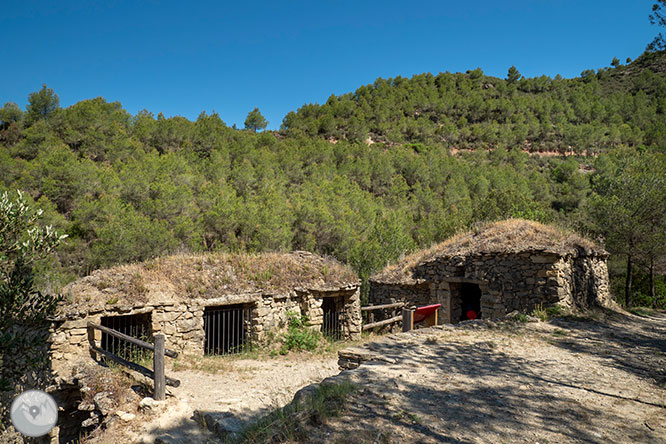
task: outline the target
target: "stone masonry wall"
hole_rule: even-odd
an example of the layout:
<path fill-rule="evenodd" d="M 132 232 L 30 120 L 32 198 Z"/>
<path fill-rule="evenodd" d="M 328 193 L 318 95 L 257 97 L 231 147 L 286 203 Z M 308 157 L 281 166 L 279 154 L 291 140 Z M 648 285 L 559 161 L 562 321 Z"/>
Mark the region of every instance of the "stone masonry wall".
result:
<path fill-rule="evenodd" d="M 342 321 L 342 332 L 345 337 L 352 339 L 356 339 L 360 338 L 362 323 L 360 308 L 360 288 L 355 289 L 331 292 L 313 292 L 303 297 L 301 307 L 303 313 L 307 316 L 310 323 L 315 329 L 320 329 L 323 322 L 323 313 L 322 306 L 324 299 L 329 297 L 336 298 L 340 301 L 338 309 L 343 311 Z"/>
<path fill-rule="evenodd" d="M 70 311 L 56 319 L 56 326 L 50 338 L 50 350 L 53 373 L 68 371 L 77 359 L 90 359 L 88 350 L 89 344 L 87 325 L 89 321 L 100 325 L 102 317 L 132 315 L 146 313 L 151 313 L 152 333 L 164 333 L 166 340 L 166 347 L 186 354 L 203 355 L 205 337 L 203 315 L 205 307 L 210 307 L 237 304 L 242 304 L 250 308 L 251 327 L 250 332 L 252 341 L 262 343 L 269 339 L 268 332 L 279 333 L 280 329 L 286 328 L 288 312 L 293 312 L 307 316 L 313 329 L 321 329 L 322 315 L 321 305 L 324 297 L 342 297 L 344 301 L 344 321 L 343 330 L 346 337 L 355 339 L 360 336 L 361 327 L 360 306 L 360 292 L 357 285 L 346 288 L 328 291 L 292 291 L 286 294 L 264 294 L 254 293 L 224 296 L 212 299 L 193 299 L 186 302 L 176 302 L 158 298 L 153 302 L 138 302 L 134 305 L 110 305 L 84 312 Z M 101 331 L 95 330 L 95 339 L 98 347 L 101 339 Z"/>
<path fill-rule="evenodd" d="M 399 302 L 403 302 L 408 306 L 421 306 L 431 304 L 432 298 L 430 284 L 426 282 L 412 285 L 382 283 L 370 281 L 370 294 L 369 299 L 370 305 L 377 305 L 394 303 Z"/>
<path fill-rule="evenodd" d="M 540 304 L 546 305 L 557 303 L 567 306 L 587 307 L 593 304 L 605 305 L 610 298 L 608 288 L 608 275 L 605 257 L 566 257 L 544 252 L 524 252 L 513 254 L 481 254 L 463 257 L 441 258 L 417 266 L 414 270 L 414 278 L 429 284 L 430 295 L 426 297 L 424 291 L 427 284 L 423 283 L 413 287 L 371 282 L 370 299 L 374 305 L 377 301 L 403 298 L 418 300 L 421 305 L 436 303 L 442 304 L 439 315 L 440 323 L 455 323 L 460 317 L 460 293 L 462 283 L 477 284 L 481 291 L 481 313 L 484 318 L 498 318 L 515 310 L 530 311 Z M 408 295 L 412 287 L 414 293 Z"/>

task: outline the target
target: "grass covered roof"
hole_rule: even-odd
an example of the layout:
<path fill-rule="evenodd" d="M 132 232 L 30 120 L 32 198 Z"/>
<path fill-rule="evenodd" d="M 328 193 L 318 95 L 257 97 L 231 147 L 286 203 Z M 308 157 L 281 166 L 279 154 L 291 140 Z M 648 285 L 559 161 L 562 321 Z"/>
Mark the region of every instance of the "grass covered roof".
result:
<path fill-rule="evenodd" d="M 484 255 L 482 254 L 508 254 L 526 252 L 540 252 L 564 256 L 569 255 L 608 255 L 601 247 L 573 232 L 557 227 L 523 219 L 510 219 L 502 221 L 480 224 L 470 230 L 456 235 L 427 249 L 418 251 L 406 257 L 398 263 L 387 266 L 384 270 L 370 277 L 372 281 L 388 283 L 399 283 L 412 284 L 416 282 L 412 275 L 413 270 L 417 265 L 432 261 L 443 257 L 447 258 Z"/>
<path fill-rule="evenodd" d="M 298 251 L 289 253 L 230 254 L 226 253 L 214 253 L 168 256 L 140 263 L 123 265 L 97 271 L 66 286 L 62 292 L 66 297 L 63 307 L 74 304 L 95 305 L 135 304 L 155 298 L 180 300 L 184 301 L 194 298 L 213 298 L 226 295 L 249 293 L 282 294 L 291 290 L 325 290 L 342 288 L 359 284 L 358 277 L 351 268 L 330 257 L 324 257 L 307 252 Z"/>

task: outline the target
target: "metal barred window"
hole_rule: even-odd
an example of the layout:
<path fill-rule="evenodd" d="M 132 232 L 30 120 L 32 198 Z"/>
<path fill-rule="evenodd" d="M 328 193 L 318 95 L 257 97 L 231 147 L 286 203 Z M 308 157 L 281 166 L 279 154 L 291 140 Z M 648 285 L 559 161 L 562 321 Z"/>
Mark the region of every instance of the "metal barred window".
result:
<path fill-rule="evenodd" d="M 129 336 L 151 343 L 153 339 L 152 330 L 151 313 L 144 313 L 142 314 L 102 317 L 101 320 L 101 325 L 112 329 Z M 101 348 L 122 358 L 133 362 L 137 362 L 145 359 L 152 358 L 152 352 L 135 345 L 112 336 L 106 333 L 102 332 L 101 341 Z"/>
<path fill-rule="evenodd" d="M 322 334 L 327 338 L 335 341 L 344 339 L 343 323 L 345 314 L 344 311 L 344 297 L 327 297 L 322 300 L 323 320 L 321 330 Z"/>
<path fill-rule="evenodd" d="M 204 350 L 206 355 L 224 355 L 236 353 L 243 351 L 249 344 L 250 316 L 250 307 L 239 304 L 204 308 L 204 325 L 205 337 Z"/>

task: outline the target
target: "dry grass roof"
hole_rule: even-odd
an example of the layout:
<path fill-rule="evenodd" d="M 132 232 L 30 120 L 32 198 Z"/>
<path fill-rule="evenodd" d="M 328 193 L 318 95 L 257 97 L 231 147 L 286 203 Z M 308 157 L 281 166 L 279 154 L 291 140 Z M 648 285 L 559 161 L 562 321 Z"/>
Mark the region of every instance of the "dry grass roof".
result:
<path fill-rule="evenodd" d="M 503 221 L 481 224 L 469 231 L 458 234 L 427 249 L 416 252 L 408 256 L 397 264 L 391 265 L 371 277 L 372 281 L 388 283 L 412 284 L 417 282 L 412 276 L 413 269 L 416 265 L 432 261 L 439 258 L 447 258 L 471 256 L 486 254 L 508 254 L 526 252 L 540 252 L 561 255 L 608 255 L 604 250 L 592 242 L 570 231 L 532 221 L 520 219 L 509 219 Z"/>
<path fill-rule="evenodd" d="M 191 255 L 174 255 L 136 264 L 123 265 L 97 271 L 66 286 L 63 290 L 67 304 L 99 305 L 132 304 L 146 302 L 152 298 L 171 299 L 184 301 L 194 298 L 213 298 L 227 295 L 248 293 L 283 294 L 293 290 L 318 290 L 322 291 L 343 288 L 359 284 L 359 279 L 352 269 L 329 257 L 324 257 L 307 252 L 298 251 L 290 253 L 238 254 L 214 253 Z"/>

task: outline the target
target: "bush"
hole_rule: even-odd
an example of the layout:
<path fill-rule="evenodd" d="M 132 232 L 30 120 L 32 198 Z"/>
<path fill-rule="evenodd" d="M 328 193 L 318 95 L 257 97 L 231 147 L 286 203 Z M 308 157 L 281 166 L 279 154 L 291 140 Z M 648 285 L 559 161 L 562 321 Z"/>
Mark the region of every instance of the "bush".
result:
<path fill-rule="evenodd" d="M 314 331 L 309 328 L 308 321 L 306 317 L 294 312 L 288 312 L 288 329 L 280 349 L 280 354 L 286 354 L 290 351 L 313 351 L 318 347 L 321 337 L 319 333 Z"/>
<path fill-rule="evenodd" d="M 548 318 L 548 314 L 546 309 L 544 308 L 542 303 L 538 303 L 540 304 L 536 305 L 532 312 L 532 316 L 538 319 L 543 322 L 545 322 Z"/>
<path fill-rule="evenodd" d="M 44 294 L 35 289 L 33 268 L 37 262 L 50 254 L 66 236 L 58 233 L 51 226 L 41 227 L 37 222 L 43 211 L 30 208 L 21 192 L 17 192 L 17 197 L 12 199 L 7 191 L 0 194 L 0 331 L 4 331 L 16 322 L 23 324 L 38 324 L 52 313 L 59 298 Z"/>

